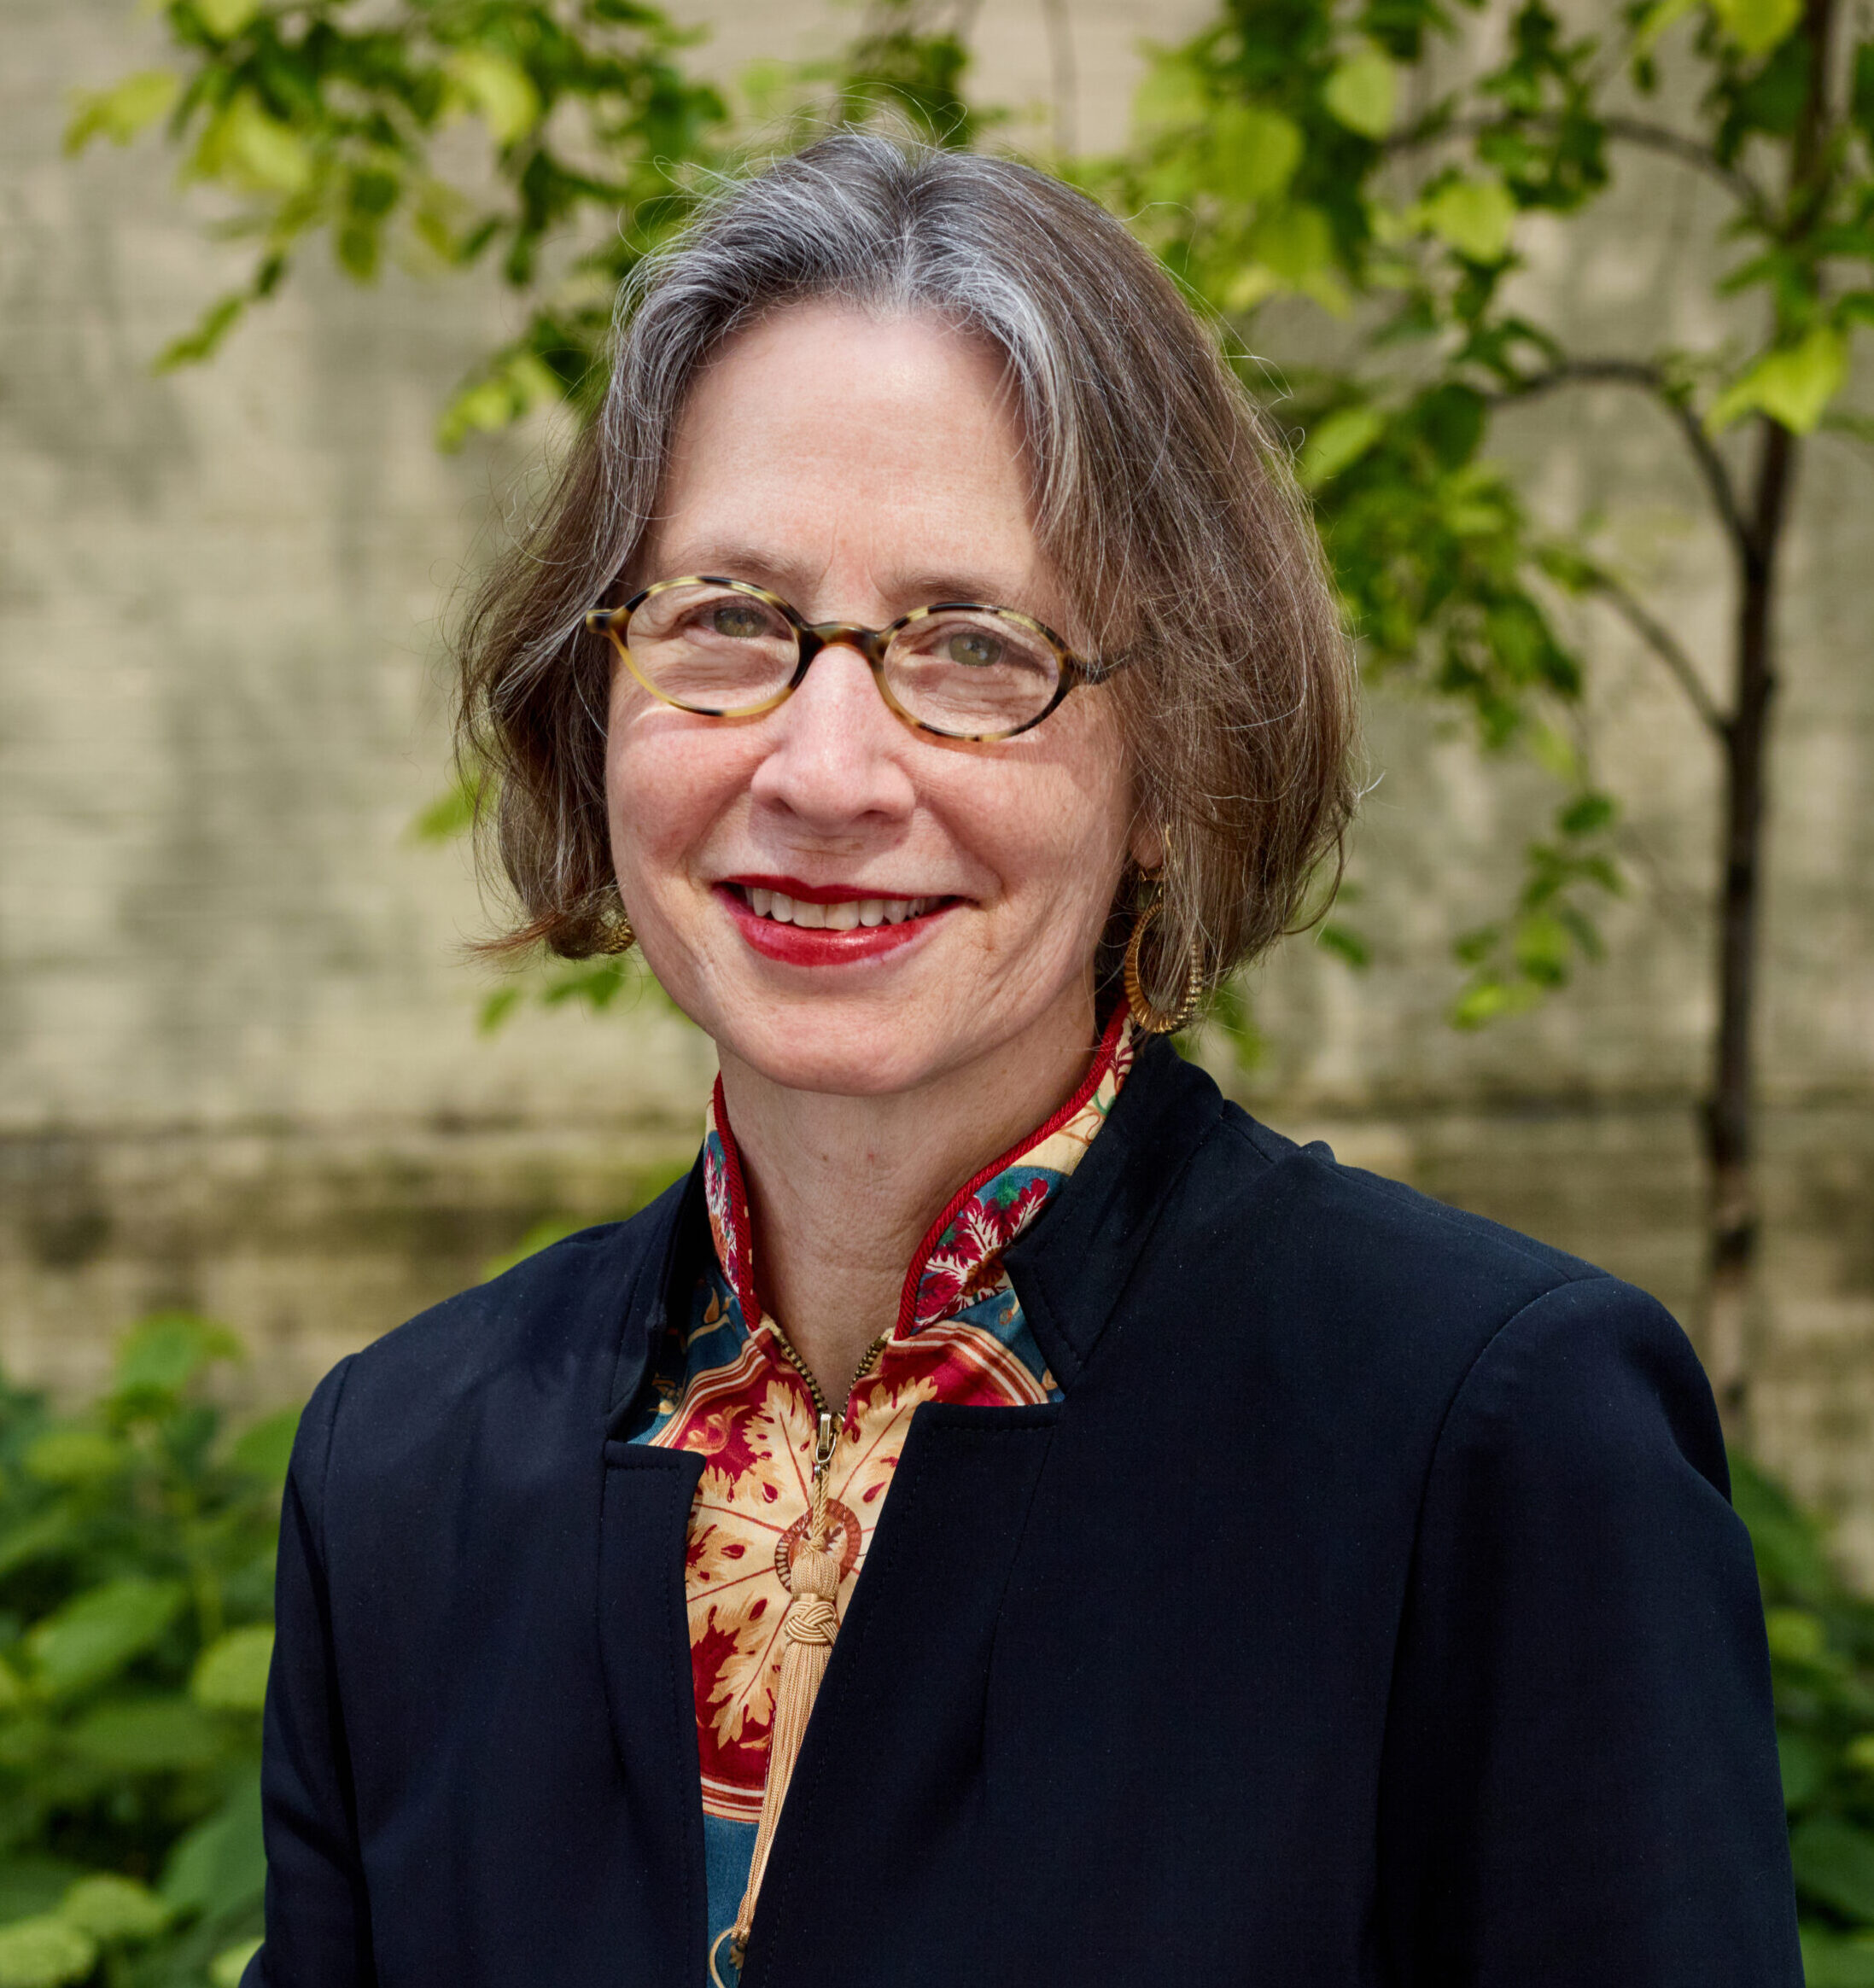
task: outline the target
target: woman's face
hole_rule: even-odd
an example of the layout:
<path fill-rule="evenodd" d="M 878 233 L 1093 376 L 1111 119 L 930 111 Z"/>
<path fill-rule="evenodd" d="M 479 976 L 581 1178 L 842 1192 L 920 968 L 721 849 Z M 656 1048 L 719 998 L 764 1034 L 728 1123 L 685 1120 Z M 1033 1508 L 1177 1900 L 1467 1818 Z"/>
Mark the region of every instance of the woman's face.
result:
<path fill-rule="evenodd" d="M 621 893 L 651 967 L 676 1003 L 733 1058 L 790 1088 L 877 1095 L 941 1079 L 995 1053 L 1091 1043 L 1093 954 L 1123 868 L 1132 810 L 1129 770 L 1107 692 L 1082 687 L 1031 732 L 999 744 L 952 743 L 910 731 L 892 714 L 856 650 L 826 649 L 789 700 L 758 719 L 715 720 L 661 705 L 620 665 L 611 682 L 608 755 L 610 827 Z M 709 573 L 756 581 L 791 602 L 809 621 L 883 625 L 932 600 L 960 598 L 1020 608 L 1075 641 L 1081 631 L 1035 542 L 1021 434 L 1006 404 L 999 360 L 980 344 L 925 318 L 876 319 L 841 306 L 813 304 L 785 310 L 729 341 L 691 392 L 643 566 L 644 580 Z"/>

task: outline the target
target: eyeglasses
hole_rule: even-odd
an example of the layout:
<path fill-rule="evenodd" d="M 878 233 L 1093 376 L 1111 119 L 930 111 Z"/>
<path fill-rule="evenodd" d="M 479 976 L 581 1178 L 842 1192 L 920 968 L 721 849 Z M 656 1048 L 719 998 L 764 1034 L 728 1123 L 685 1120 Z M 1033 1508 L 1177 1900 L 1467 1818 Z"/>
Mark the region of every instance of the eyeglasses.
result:
<path fill-rule="evenodd" d="M 1010 738 L 1041 723 L 1077 685 L 1100 680 L 1112 669 L 1080 662 L 1053 631 L 1018 610 L 967 602 L 942 602 L 912 611 L 882 629 L 842 623 L 809 624 L 788 602 L 751 583 L 714 576 L 685 576 L 650 586 L 619 608 L 593 609 L 584 617 L 588 630 L 610 635 L 633 677 L 661 702 L 701 715 L 736 718 L 757 715 L 775 708 L 799 687 L 814 658 L 827 646 L 851 646 L 865 657 L 889 708 L 909 726 L 947 738 L 984 743 Z"/>

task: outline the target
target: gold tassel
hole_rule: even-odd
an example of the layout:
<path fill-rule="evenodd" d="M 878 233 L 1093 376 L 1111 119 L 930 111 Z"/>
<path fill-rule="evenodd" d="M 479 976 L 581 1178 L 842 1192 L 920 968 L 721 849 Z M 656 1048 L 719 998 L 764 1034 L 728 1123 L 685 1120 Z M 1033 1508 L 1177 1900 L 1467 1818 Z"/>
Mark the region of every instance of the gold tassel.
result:
<path fill-rule="evenodd" d="M 838 1561 L 829 1549 L 826 1536 L 826 1470 L 817 1472 L 810 1527 L 794 1556 L 791 1570 L 791 1598 L 783 1624 L 786 1639 L 777 1688 L 768 1772 L 748 1881 L 730 1943 L 730 1954 L 740 1969 L 773 1839 L 838 1629 Z"/>

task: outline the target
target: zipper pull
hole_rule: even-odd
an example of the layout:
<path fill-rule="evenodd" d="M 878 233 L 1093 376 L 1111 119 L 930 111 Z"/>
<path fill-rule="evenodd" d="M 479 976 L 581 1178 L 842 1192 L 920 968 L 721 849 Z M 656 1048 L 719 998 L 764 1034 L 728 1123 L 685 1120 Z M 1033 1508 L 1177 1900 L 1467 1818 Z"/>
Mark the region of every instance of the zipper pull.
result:
<path fill-rule="evenodd" d="M 838 1433 L 830 1411 L 822 1411 L 819 1418 L 813 1479 L 816 1490 L 823 1484 L 831 1466 L 838 1439 Z"/>

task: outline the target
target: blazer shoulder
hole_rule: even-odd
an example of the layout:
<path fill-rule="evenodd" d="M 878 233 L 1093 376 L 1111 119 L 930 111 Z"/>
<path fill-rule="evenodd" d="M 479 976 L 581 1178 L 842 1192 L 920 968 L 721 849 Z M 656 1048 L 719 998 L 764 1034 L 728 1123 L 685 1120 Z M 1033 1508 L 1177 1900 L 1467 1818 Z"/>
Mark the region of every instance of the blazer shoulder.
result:
<path fill-rule="evenodd" d="M 1577 1285 L 1611 1297 L 1629 1288 L 1589 1262 L 1492 1221 L 1447 1205 L 1398 1182 L 1339 1163 L 1325 1144 L 1297 1145 L 1229 1105 L 1185 1180 L 1178 1225 L 1187 1241 L 1199 1243 L 1277 1314 L 1355 1358 L 1365 1349 L 1411 1350 L 1426 1385 L 1451 1386 L 1495 1332 L 1549 1292 Z"/>
<path fill-rule="evenodd" d="M 1218 1129 L 1219 1143 L 1238 1148 L 1223 1163 L 1234 1166 L 1244 1181 L 1277 1186 L 1299 1219 L 1336 1227 L 1365 1251 L 1399 1251 L 1402 1268 L 1489 1266 L 1520 1277 L 1534 1276 L 1546 1285 L 1608 1274 L 1597 1266 L 1508 1227 L 1451 1206 L 1399 1181 L 1340 1163 L 1323 1140 L 1300 1145 L 1259 1122 L 1234 1104 L 1226 1104 Z"/>

